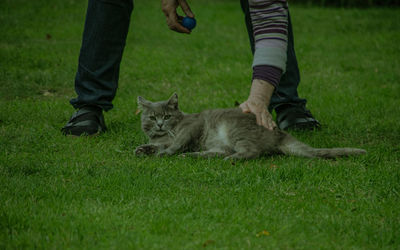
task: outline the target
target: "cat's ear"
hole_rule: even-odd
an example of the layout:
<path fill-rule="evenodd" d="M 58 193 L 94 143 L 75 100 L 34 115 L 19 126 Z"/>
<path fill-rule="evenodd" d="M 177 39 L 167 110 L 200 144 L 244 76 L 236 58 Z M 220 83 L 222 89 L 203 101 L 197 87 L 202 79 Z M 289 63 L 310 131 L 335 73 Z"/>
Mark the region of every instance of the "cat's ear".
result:
<path fill-rule="evenodd" d="M 175 92 L 169 99 L 168 102 L 168 106 L 173 109 L 178 109 L 178 96 Z"/>
<path fill-rule="evenodd" d="M 138 106 L 140 110 L 143 110 L 143 108 L 149 107 L 150 103 L 150 102 L 143 98 L 144 97 L 138 96 L 137 100 Z"/>

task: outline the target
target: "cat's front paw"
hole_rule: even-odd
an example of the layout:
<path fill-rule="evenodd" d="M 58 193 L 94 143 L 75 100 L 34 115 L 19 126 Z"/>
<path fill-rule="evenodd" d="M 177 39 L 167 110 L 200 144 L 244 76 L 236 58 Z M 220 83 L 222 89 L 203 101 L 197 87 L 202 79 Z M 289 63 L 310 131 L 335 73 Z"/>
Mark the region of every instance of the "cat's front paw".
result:
<path fill-rule="evenodd" d="M 136 148 L 135 150 L 135 154 L 139 156 L 140 155 L 152 155 L 156 153 L 157 151 L 157 147 L 153 145 L 149 144 L 144 144 L 146 145 L 141 145 Z"/>

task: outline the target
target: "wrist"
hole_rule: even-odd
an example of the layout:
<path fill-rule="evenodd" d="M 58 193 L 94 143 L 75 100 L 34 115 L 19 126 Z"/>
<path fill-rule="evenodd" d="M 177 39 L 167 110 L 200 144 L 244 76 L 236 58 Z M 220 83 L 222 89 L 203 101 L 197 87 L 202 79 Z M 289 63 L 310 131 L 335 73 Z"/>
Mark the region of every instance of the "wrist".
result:
<path fill-rule="evenodd" d="M 258 79 L 253 79 L 249 97 L 249 99 L 255 100 L 264 104 L 267 105 L 270 103 L 270 100 L 275 88 L 273 85 L 268 82 L 264 80 Z"/>
<path fill-rule="evenodd" d="M 282 75 L 282 69 L 279 68 L 274 66 L 266 65 L 258 65 L 253 67 L 253 75 L 252 79 L 264 80 L 265 81 L 271 84 L 275 87 L 278 86 L 280 80 Z"/>

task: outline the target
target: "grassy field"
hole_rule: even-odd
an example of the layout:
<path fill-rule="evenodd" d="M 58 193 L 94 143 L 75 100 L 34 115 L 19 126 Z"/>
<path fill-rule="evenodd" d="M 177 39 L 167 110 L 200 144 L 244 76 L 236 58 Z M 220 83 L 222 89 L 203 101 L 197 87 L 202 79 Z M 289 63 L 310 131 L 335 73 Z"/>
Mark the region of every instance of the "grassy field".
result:
<path fill-rule="evenodd" d="M 0 160 L 0 249 L 36 248 L 41 249 L 77 248 L 98 249 L 200 249 L 204 247 L 219 249 L 400 249 L 400 59 L 400 9 L 327 9 L 292 6 L 291 13 L 293 20 L 297 53 L 302 74 L 301 96 L 308 98 L 308 106 L 324 126 L 320 131 L 294 133 L 298 138 L 316 147 L 351 146 L 365 148 L 369 153 L 362 157 L 333 160 L 313 160 L 295 157 L 277 156 L 233 163 L 217 159 L 203 160 L 174 158 L 136 158 L 133 152 L 135 147 L 147 141 L 140 130 L 139 116 L 135 115 L 137 95 L 141 95 L 151 100 L 165 99 L 176 91 L 180 96 L 180 107 L 187 112 L 197 112 L 208 108 L 231 107 L 236 100 L 242 101 L 247 97 L 251 74 L 251 55 L 242 14 L 238 1 L 191 1 L 199 25 L 190 36 L 177 34 L 168 30 L 158 1 L 137 1 L 121 69 L 120 84 L 113 110 L 104 115 L 110 132 L 95 138 L 72 138 L 61 136 L 60 129 L 74 111 L 67 101 L 74 96 L 73 81 L 76 68 L 87 1 L 73 0 L 48 1 L 2 0 L 0 4 Z"/>

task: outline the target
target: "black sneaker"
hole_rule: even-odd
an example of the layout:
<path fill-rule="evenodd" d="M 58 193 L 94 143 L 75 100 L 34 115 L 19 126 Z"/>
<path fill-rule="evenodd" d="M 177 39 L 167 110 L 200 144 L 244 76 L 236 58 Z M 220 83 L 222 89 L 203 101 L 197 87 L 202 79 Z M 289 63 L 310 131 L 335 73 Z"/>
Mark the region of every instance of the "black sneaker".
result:
<path fill-rule="evenodd" d="M 76 136 L 87 135 L 91 136 L 99 134 L 107 130 L 105 123 L 103 114 L 101 108 L 93 106 L 85 106 L 77 111 L 73 114 L 69 121 L 61 130 L 64 135 L 69 135 Z"/>
<path fill-rule="evenodd" d="M 305 104 L 285 104 L 278 106 L 275 110 L 277 115 L 276 118 L 278 126 L 281 130 L 291 130 L 289 129 L 298 130 L 312 130 L 320 128 L 321 124 L 315 119 L 309 110 L 305 108 Z"/>

